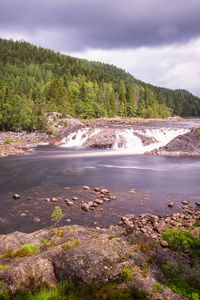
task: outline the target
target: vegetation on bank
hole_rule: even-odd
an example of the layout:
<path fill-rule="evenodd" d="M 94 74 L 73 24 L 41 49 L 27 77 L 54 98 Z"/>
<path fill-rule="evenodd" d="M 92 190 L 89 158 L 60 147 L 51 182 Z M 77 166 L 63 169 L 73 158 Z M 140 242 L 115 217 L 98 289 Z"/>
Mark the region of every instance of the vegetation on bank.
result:
<path fill-rule="evenodd" d="M 173 91 L 168 89 L 156 87 L 138 80 L 126 72 L 111 65 L 75 58 L 57 53 L 50 50 L 37 47 L 25 42 L 16 42 L 9 40 L 0 39 L 0 130 L 27 130 L 44 129 L 47 125 L 45 116 L 47 112 L 56 111 L 60 112 L 64 115 L 70 115 L 75 117 L 86 118 L 111 117 L 118 115 L 124 117 L 138 116 L 143 117 L 166 117 L 172 114 L 184 116 L 200 116 L 200 100 L 196 97 L 184 90 L 177 90 Z"/>

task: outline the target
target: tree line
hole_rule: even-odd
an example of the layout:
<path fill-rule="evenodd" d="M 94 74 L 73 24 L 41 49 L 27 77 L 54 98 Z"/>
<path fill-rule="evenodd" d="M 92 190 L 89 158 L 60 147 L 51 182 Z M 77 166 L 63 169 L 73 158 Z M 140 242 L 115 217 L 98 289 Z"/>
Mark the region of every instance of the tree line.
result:
<path fill-rule="evenodd" d="M 200 116 L 200 99 L 183 90 L 173 90 L 156 87 L 138 80 L 128 73 L 111 65 L 75 58 L 32 45 L 23 41 L 19 41 L 15 42 L 11 40 L 0 39 L 0 130 L 30 130 L 44 129 L 46 126 L 46 113 L 56 111 L 61 113 L 65 116 L 70 115 L 75 117 L 84 118 L 112 117 L 117 115 L 124 117 L 149 117 L 153 118 L 158 117 L 162 118 L 170 116 L 174 114 L 182 116 Z"/>

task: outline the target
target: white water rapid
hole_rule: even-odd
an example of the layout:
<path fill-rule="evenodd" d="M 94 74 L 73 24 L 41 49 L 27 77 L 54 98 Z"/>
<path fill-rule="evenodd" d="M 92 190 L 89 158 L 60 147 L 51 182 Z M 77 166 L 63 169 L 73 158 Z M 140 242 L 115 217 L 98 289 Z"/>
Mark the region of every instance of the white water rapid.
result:
<path fill-rule="evenodd" d="M 189 129 L 179 128 L 173 128 L 164 127 L 160 128 L 140 128 L 142 129 L 124 128 L 117 129 L 109 128 L 93 128 L 80 129 L 76 132 L 71 133 L 66 137 L 65 142 L 60 146 L 69 148 L 72 147 L 84 147 L 88 139 L 93 140 L 97 145 L 100 138 L 102 141 L 102 133 L 106 132 L 106 138 L 109 138 L 109 133 L 111 140 L 114 133 L 114 142 L 112 143 L 112 147 L 109 152 L 113 152 L 120 154 L 142 154 L 148 151 L 151 151 L 160 147 L 167 145 L 171 140 L 180 135 L 182 135 L 190 131 Z M 99 148 L 97 146 L 92 148 Z"/>

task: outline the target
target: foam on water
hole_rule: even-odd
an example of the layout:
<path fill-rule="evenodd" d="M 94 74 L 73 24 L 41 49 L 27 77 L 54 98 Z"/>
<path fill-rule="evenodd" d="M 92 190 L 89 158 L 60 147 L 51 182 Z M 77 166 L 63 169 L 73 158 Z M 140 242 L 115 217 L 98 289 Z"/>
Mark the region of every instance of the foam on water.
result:
<path fill-rule="evenodd" d="M 168 144 L 171 140 L 180 135 L 182 135 L 190 131 L 189 129 L 181 128 L 166 128 L 154 128 L 136 129 L 130 128 L 120 129 L 116 129 L 115 134 L 115 141 L 112 148 L 107 151 L 102 151 L 95 154 L 98 156 L 108 155 L 109 151 L 109 155 L 122 154 L 142 154 L 148 151 L 152 151 Z M 72 133 L 65 139 L 65 143 L 60 146 L 69 148 L 72 147 L 83 147 L 85 142 L 90 138 L 98 134 L 102 129 L 98 128 L 91 129 L 90 127 L 85 129 L 80 129 L 76 132 Z M 151 138 L 152 142 L 148 145 L 144 146 L 140 137 L 141 136 Z M 83 156 L 87 156 L 86 152 Z M 91 151 L 89 155 L 93 156 L 92 155 Z"/>

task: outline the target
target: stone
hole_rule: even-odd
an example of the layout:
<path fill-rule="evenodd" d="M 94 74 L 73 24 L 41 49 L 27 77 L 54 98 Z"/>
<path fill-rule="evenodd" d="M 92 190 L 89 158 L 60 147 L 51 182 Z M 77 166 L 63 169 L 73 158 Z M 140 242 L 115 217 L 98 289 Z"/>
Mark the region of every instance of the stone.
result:
<path fill-rule="evenodd" d="M 183 210 L 187 210 L 188 209 L 188 205 L 183 205 L 182 208 Z"/>
<path fill-rule="evenodd" d="M 52 200 L 49 198 L 45 198 L 44 201 L 49 202 Z"/>
<path fill-rule="evenodd" d="M 167 246 L 169 245 L 167 241 L 163 240 L 162 239 L 161 243 L 160 243 L 163 248 L 169 247 Z"/>
<path fill-rule="evenodd" d="M 77 201 L 75 200 L 79 200 L 79 198 L 75 196 L 74 197 L 73 195 L 72 200 Z"/>
<path fill-rule="evenodd" d="M 134 194 L 137 192 L 134 190 L 130 190 L 129 193 Z"/>
<path fill-rule="evenodd" d="M 185 205 L 188 205 L 189 203 L 189 201 L 187 200 L 183 200 L 181 203 Z"/>
<path fill-rule="evenodd" d="M 154 227 L 159 233 L 163 232 L 166 228 L 167 226 L 165 222 L 166 221 L 161 220 L 159 223 L 155 223 Z"/>
<path fill-rule="evenodd" d="M 82 209 L 85 211 L 89 211 L 90 208 L 88 204 L 87 203 L 83 203 L 81 206 L 81 210 Z"/>
<path fill-rule="evenodd" d="M 150 218 L 151 222 L 154 224 L 156 222 L 158 222 L 159 218 L 159 217 L 155 215 L 151 215 Z"/>
<path fill-rule="evenodd" d="M 108 194 L 109 191 L 106 189 L 104 188 L 100 190 L 101 194 L 105 195 Z"/>
<path fill-rule="evenodd" d="M 195 237 L 200 237 L 200 229 L 199 228 L 195 228 L 191 230 L 191 234 Z"/>
<path fill-rule="evenodd" d="M 200 207 L 200 202 L 195 202 L 196 206 Z"/>
<path fill-rule="evenodd" d="M 118 198 L 115 196 L 111 196 L 110 199 L 115 200 Z"/>
<path fill-rule="evenodd" d="M 100 188 L 99 187 L 95 187 L 94 190 L 95 192 L 99 192 L 100 190 Z"/>
<path fill-rule="evenodd" d="M 174 206 L 174 202 L 168 202 L 168 207 L 172 208 Z"/>
<path fill-rule="evenodd" d="M 70 199 L 66 199 L 64 200 L 67 205 L 69 206 L 73 206 L 74 205 L 74 201 L 68 200 Z"/>
<path fill-rule="evenodd" d="M 51 200 L 53 202 L 58 202 L 58 199 L 56 197 L 52 197 Z"/>
<path fill-rule="evenodd" d="M 123 222 L 124 219 L 126 219 L 130 220 L 134 219 L 135 215 L 133 214 L 127 214 L 125 215 L 121 218 Z"/>
<path fill-rule="evenodd" d="M 97 198 L 97 199 L 94 200 L 95 203 L 99 204 L 103 204 L 103 200 Z"/>
<path fill-rule="evenodd" d="M 18 199 L 20 198 L 20 195 L 18 194 L 13 194 L 13 199 L 17 200 Z"/>
<path fill-rule="evenodd" d="M 23 217 L 28 215 L 25 213 L 21 213 L 20 216 Z"/>
<path fill-rule="evenodd" d="M 109 202 L 110 200 L 110 198 L 106 197 L 105 197 L 102 199 L 106 202 Z"/>
<path fill-rule="evenodd" d="M 39 223 L 40 222 L 40 218 L 36 217 L 34 217 L 33 220 L 34 223 Z"/>
<path fill-rule="evenodd" d="M 125 223 L 123 221 L 119 221 L 118 224 L 120 226 L 121 226 Z"/>
<path fill-rule="evenodd" d="M 170 226 L 171 225 L 175 227 L 177 226 L 177 222 L 173 220 L 171 220 L 170 222 Z"/>
<path fill-rule="evenodd" d="M 82 189 L 85 190 L 90 190 L 90 187 L 88 186 L 83 186 Z"/>

